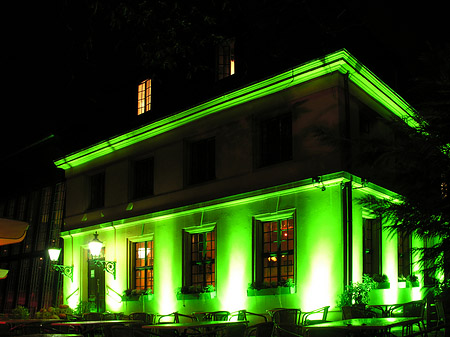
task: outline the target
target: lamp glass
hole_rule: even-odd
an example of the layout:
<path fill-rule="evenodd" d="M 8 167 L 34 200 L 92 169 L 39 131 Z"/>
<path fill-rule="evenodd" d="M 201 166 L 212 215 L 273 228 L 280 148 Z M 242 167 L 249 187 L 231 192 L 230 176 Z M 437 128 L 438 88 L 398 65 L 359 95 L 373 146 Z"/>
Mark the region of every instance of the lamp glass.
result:
<path fill-rule="evenodd" d="M 62 248 L 52 248 L 48 249 L 49 256 L 51 261 L 58 261 L 60 255 L 61 249 Z"/>
<path fill-rule="evenodd" d="M 95 257 L 99 257 L 101 252 L 102 246 L 103 248 L 103 243 L 97 238 L 98 236 L 97 231 L 94 235 L 94 239 L 93 240 L 89 242 L 89 249 L 91 254 Z"/>

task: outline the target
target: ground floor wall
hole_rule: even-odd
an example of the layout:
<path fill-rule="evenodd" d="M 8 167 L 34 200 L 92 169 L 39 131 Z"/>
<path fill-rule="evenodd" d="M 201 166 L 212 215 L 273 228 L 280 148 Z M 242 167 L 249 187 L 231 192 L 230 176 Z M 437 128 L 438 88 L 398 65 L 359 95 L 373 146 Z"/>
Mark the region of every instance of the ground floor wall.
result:
<path fill-rule="evenodd" d="M 342 178 L 325 181 L 321 185 L 306 183 L 258 191 L 221 200 L 128 219 L 125 214 L 123 219 L 88 228 L 63 232 L 65 264 L 74 266 L 73 281 L 65 279 L 64 296 L 71 308 L 88 299 L 89 279 L 99 277 L 88 270 L 88 244 L 96 231 L 103 244 L 105 261 L 115 261 L 115 275 L 105 271 L 104 292 L 107 311 L 128 313 L 136 311 L 164 314 L 176 311 L 183 313 L 198 311 L 226 310 L 231 311 L 245 309 L 255 312 L 264 312 L 269 309 L 279 307 L 295 307 L 306 311 L 325 306 L 331 306 L 330 318 L 338 318 L 340 312 L 336 305 L 338 297 L 344 288 L 344 278 L 343 199 Z M 295 221 L 295 240 L 294 287 L 287 289 L 275 289 L 270 294 L 260 295 L 249 287 L 254 277 L 254 237 L 253 226 L 255 219 L 281 217 L 287 214 L 293 214 Z M 177 294 L 182 286 L 183 272 L 183 230 L 204 226 L 214 227 L 216 231 L 215 291 L 193 300 L 191 296 Z M 153 240 L 154 254 L 154 281 L 153 294 L 142 296 L 135 300 L 126 299 L 123 294 L 133 283 L 131 244 L 144 240 Z M 396 237 L 383 232 L 383 271 L 390 279 L 390 289 L 375 290 L 371 299 L 373 303 L 396 303 L 421 297 L 419 288 L 399 288 L 397 280 L 397 258 Z M 360 281 L 362 277 L 362 220 L 364 211 L 356 199 L 367 191 L 354 190 L 351 203 L 352 225 L 352 239 L 346 244 L 351 244 L 352 281 Z"/>

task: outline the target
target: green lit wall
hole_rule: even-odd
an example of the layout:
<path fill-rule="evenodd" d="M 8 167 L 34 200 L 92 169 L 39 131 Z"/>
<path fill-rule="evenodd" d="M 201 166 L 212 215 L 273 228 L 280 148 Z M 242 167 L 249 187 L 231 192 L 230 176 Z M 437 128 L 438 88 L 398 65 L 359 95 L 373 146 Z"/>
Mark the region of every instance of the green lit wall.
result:
<path fill-rule="evenodd" d="M 96 230 L 105 246 L 106 260 L 117 261 L 117 276 L 115 280 L 112 275 L 106 273 L 106 292 L 107 310 L 117 312 L 144 311 L 163 314 L 177 311 L 186 313 L 208 310 L 235 310 L 244 309 L 259 312 L 275 307 L 298 307 L 307 310 L 330 304 L 334 312 L 337 297 L 343 288 L 342 192 L 341 181 L 345 181 L 351 176 L 342 173 L 325 182 L 325 191 L 305 180 L 296 187 L 280 187 L 279 191 L 264 190 L 257 194 L 244 194 L 232 200 L 226 199 L 216 203 L 192 205 L 188 208 L 174 209 L 156 214 L 149 214 L 121 222 L 103 224 L 92 229 L 77 230 L 62 233 L 65 243 L 65 263 L 74 263 L 74 282 L 65 281 L 65 294 L 69 304 L 74 305 L 79 299 L 86 300 L 87 265 L 87 243 L 93 238 L 92 233 Z M 285 295 L 247 296 L 247 288 L 252 278 L 252 217 L 295 209 L 297 230 L 296 243 L 296 293 Z M 216 286 L 216 297 L 208 300 L 177 300 L 176 293 L 182 282 L 182 230 L 187 227 L 198 226 L 202 224 L 215 224 L 217 233 Z M 139 301 L 122 301 L 119 295 L 128 287 L 130 272 L 129 246 L 132 241 L 153 238 L 155 254 L 155 280 L 153 297 Z M 416 288 L 398 289 L 396 282 L 396 238 L 387 238 L 387 233 L 383 239 L 383 271 L 391 280 L 391 289 L 373 291 L 372 303 L 382 303 L 417 298 L 421 294 Z M 353 216 L 353 280 L 360 281 L 362 274 L 362 212 L 356 201 L 357 197 L 368 192 L 354 189 Z"/>

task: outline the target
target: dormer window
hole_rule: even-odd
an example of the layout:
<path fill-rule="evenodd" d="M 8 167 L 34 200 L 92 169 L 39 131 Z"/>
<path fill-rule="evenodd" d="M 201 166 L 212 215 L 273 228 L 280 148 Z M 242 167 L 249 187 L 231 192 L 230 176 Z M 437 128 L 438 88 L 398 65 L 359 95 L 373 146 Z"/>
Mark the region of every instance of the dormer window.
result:
<path fill-rule="evenodd" d="M 140 115 L 144 114 L 146 112 L 151 110 L 151 79 L 147 79 L 140 83 L 138 87 L 138 109 L 137 114 Z"/>
<path fill-rule="evenodd" d="M 217 47 L 217 79 L 220 80 L 229 76 L 235 74 L 235 60 L 234 51 L 235 39 L 229 39 L 224 42 Z"/>

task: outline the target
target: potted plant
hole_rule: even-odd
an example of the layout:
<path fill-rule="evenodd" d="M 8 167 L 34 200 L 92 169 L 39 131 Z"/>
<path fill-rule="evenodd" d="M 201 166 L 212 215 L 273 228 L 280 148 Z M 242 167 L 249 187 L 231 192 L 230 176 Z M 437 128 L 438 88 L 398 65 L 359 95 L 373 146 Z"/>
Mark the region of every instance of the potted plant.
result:
<path fill-rule="evenodd" d="M 402 275 L 401 274 L 398 278 L 398 288 L 406 288 L 407 278 Z"/>
<path fill-rule="evenodd" d="M 406 279 L 408 287 L 419 287 L 419 280 L 417 275 L 411 274 L 406 277 Z"/>
<path fill-rule="evenodd" d="M 390 288 L 390 284 L 388 276 L 384 274 L 374 274 L 372 278 L 377 284 L 376 289 L 388 289 Z"/>
<path fill-rule="evenodd" d="M 369 275 L 365 274 L 363 277 L 362 282 L 355 282 L 349 285 L 345 286 L 343 293 L 338 298 L 337 306 L 344 311 L 344 308 L 349 308 L 350 311 L 352 311 L 352 316 L 370 317 L 374 314 L 372 312 L 366 309 L 366 307 L 370 299 L 369 295 L 372 290 L 376 288 L 377 284 Z"/>
<path fill-rule="evenodd" d="M 179 300 L 192 299 L 210 299 L 215 297 L 215 287 L 212 285 L 208 285 L 204 287 L 200 286 L 184 286 L 180 288 L 177 289 L 177 299 Z"/>
<path fill-rule="evenodd" d="M 30 313 L 28 308 L 24 307 L 19 305 L 20 306 L 18 306 L 12 310 L 12 318 L 17 319 L 29 319 L 30 317 Z"/>
<path fill-rule="evenodd" d="M 295 292 L 295 284 L 293 280 L 289 278 L 290 279 L 284 280 L 284 279 L 278 282 L 274 282 L 270 283 L 266 282 L 256 282 L 250 283 L 247 292 L 247 296 L 257 296 L 272 295 L 287 294 L 291 294 Z"/>

